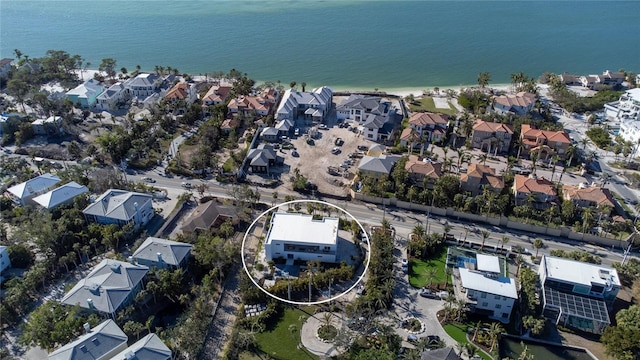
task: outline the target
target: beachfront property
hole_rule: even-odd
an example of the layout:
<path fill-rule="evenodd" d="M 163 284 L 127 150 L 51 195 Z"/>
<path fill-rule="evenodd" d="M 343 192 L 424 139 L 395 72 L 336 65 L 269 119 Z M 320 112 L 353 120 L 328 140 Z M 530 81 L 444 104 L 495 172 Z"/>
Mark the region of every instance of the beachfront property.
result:
<path fill-rule="evenodd" d="M 63 132 L 62 127 L 62 117 L 58 116 L 51 116 L 47 118 L 41 118 L 34 120 L 31 124 L 33 131 L 35 135 L 52 136 L 59 135 Z"/>
<path fill-rule="evenodd" d="M 423 159 L 415 155 L 409 155 L 409 156 L 405 164 L 405 170 L 407 171 L 412 184 L 416 186 L 425 188 L 432 189 L 436 181 L 443 175 L 442 168 L 443 163 L 439 162 L 433 162 L 427 159 Z"/>
<path fill-rule="evenodd" d="M 97 223 L 106 225 L 111 224 L 115 224 L 122 226 L 131 223 L 136 227 L 145 226 L 155 214 L 153 207 L 151 195 L 115 189 L 109 189 L 84 209 L 83 213 L 88 223 Z"/>
<path fill-rule="evenodd" d="M 308 122 L 322 122 L 328 114 L 332 106 L 333 91 L 328 87 L 324 86 L 319 88 L 314 89 L 310 92 L 300 92 L 292 88 L 285 91 L 276 112 L 275 119 L 280 120 L 288 119 L 294 121 L 301 118 Z"/>
<path fill-rule="evenodd" d="M 71 204 L 76 197 L 89 192 L 88 188 L 73 181 L 51 190 L 34 198 L 33 201 L 43 209 L 50 210 L 62 205 Z"/>
<path fill-rule="evenodd" d="M 230 92 L 231 92 L 232 86 L 216 85 L 212 85 L 209 89 L 201 99 L 203 108 L 209 106 L 213 106 L 225 103 Z"/>
<path fill-rule="evenodd" d="M 48 360 L 83 360 L 90 359 L 101 360 L 116 359 L 115 355 L 127 348 L 128 337 L 118 326 L 115 321 L 108 319 L 91 329 L 89 323 L 84 324 L 85 334 L 73 341 L 57 349 L 48 355 Z M 120 358 L 124 360 L 128 358 Z"/>
<path fill-rule="evenodd" d="M 138 264 L 152 268 L 165 269 L 163 268 L 175 269 L 179 268 L 186 269 L 193 245 L 154 237 L 148 237 L 132 255 L 133 260 Z"/>
<path fill-rule="evenodd" d="M 480 195 L 485 187 L 498 194 L 504 189 L 504 181 L 502 176 L 496 175 L 496 170 L 489 166 L 477 164 L 472 164 L 468 166 L 467 172 L 460 175 L 460 186 L 463 191 L 470 192 L 472 196 Z"/>
<path fill-rule="evenodd" d="M 527 176 L 516 174 L 514 180 L 513 190 L 514 192 L 515 205 L 518 206 L 527 205 L 531 201 L 534 208 L 539 210 L 543 210 L 555 205 L 558 198 L 555 184 L 543 177 L 538 177 L 534 174 Z"/>
<path fill-rule="evenodd" d="M 588 88 L 592 90 L 598 90 L 604 86 L 608 86 L 615 87 L 620 86 L 625 79 L 624 73 L 620 72 L 613 72 L 606 70 L 600 75 L 588 75 L 580 77 L 580 82 L 583 87 Z"/>
<path fill-rule="evenodd" d="M 528 92 L 517 92 L 519 93 L 496 96 L 493 97 L 493 111 L 498 114 L 509 114 L 524 115 L 532 110 L 536 101 L 536 95 Z"/>
<path fill-rule="evenodd" d="M 562 185 L 563 200 L 568 200 L 573 202 L 576 208 L 584 209 L 585 208 L 599 209 L 602 214 L 606 217 L 610 216 L 611 212 L 616 210 L 617 204 L 610 190 L 606 188 L 598 186 L 595 183 L 590 186 L 586 187 L 581 184 L 577 186 L 569 185 Z M 604 209 L 608 209 L 609 210 L 603 213 Z"/>
<path fill-rule="evenodd" d="M 566 159 L 567 150 L 571 144 L 571 140 L 568 134 L 564 131 L 560 131 L 540 130 L 531 125 L 523 124 L 521 127 L 521 133 L 520 137 L 523 145 L 522 152 L 523 155 L 529 156 L 533 153 L 536 153 L 538 160 L 546 161 L 555 155 L 558 155 L 562 160 Z"/>
<path fill-rule="evenodd" d="M 190 105 L 198 99 L 198 96 L 195 83 L 178 82 L 166 93 L 163 99 L 169 103 L 176 104 L 174 103 L 184 102 L 188 106 Z"/>
<path fill-rule="evenodd" d="M 558 325 L 569 327 L 592 333 L 600 334 L 606 326 L 610 325 L 609 311 L 613 310 L 613 303 L 621 286 L 617 271 L 613 268 L 566 259 L 543 255 L 538 272 L 543 291 L 542 303 L 543 307 L 543 315 L 553 321 Z"/>
<path fill-rule="evenodd" d="M 270 88 L 263 90 L 260 94 L 246 95 L 242 95 L 233 99 L 231 99 L 227 105 L 228 112 L 231 114 L 239 114 L 248 115 L 253 114 L 263 116 L 265 116 L 271 113 L 277 101 L 279 94 L 275 89 Z"/>
<path fill-rule="evenodd" d="M 87 276 L 79 281 L 60 301 L 63 305 L 74 306 L 78 305 L 81 308 L 91 312 L 97 312 L 103 315 L 113 318 L 118 310 L 123 308 L 133 302 L 137 293 L 142 289 L 143 282 L 142 281 L 149 269 L 147 266 L 114 260 L 108 259 L 104 259 L 97 265 L 92 270 Z"/>
<path fill-rule="evenodd" d="M 74 104 L 80 104 L 80 107 L 85 108 L 92 108 L 97 102 L 97 97 L 104 91 L 104 87 L 100 83 L 98 80 L 93 79 L 89 79 L 66 93 L 66 97 Z"/>
<path fill-rule="evenodd" d="M 436 143 L 442 141 L 443 138 L 448 130 L 449 120 L 446 115 L 426 112 L 419 112 L 411 115 L 408 121 L 408 127 L 404 129 L 400 136 L 400 144 L 403 146 L 424 146 L 428 143 Z"/>
<path fill-rule="evenodd" d="M 232 206 L 223 205 L 213 200 L 202 204 L 198 205 L 191 215 L 186 219 L 184 224 L 181 229 L 184 234 L 189 234 L 199 232 L 207 232 L 217 228 L 225 222 L 230 221 L 235 225 L 238 221 L 237 210 Z"/>
<path fill-rule="evenodd" d="M 12 67 L 13 58 L 4 58 L 0 60 L 0 79 L 6 79 L 8 74 Z"/>
<path fill-rule="evenodd" d="M 55 187 L 61 180 L 58 176 L 48 173 L 36 177 L 24 182 L 8 188 L 5 194 L 7 196 L 15 203 L 22 206 L 29 205 L 35 205 L 34 198 L 39 195 L 43 194 Z"/>
<path fill-rule="evenodd" d="M 113 360 L 172 360 L 172 352 L 156 334 L 150 333 L 129 347 L 125 349 L 111 358 Z"/>
<path fill-rule="evenodd" d="M 151 96 L 160 91 L 163 80 L 160 76 L 152 73 L 140 73 L 134 77 L 126 80 L 124 83 L 125 90 L 128 97 L 130 98 L 134 97 L 143 100 Z"/>
<path fill-rule="evenodd" d="M 617 101 L 605 104 L 605 114 L 606 118 L 615 123 L 619 123 L 619 134 L 624 140 L 637 144 L 640 139 L 640 88 L 636 88 L 625 91 Z M 634 146 L 632 150 L 634 151 L 633 156 L 638 156 L 640 148 Z"/>
<path fill-rule="evenodd" d="M 505 153 L 509 150 L 514 132 L 512 125 L 484 121 L 480 119 L 476 119 L 473 126 L 472 139 L 472 147 L 483 151 L 487 151 L 490 154 Z"/>
<path fill-rule="evenodd" d="M 391 105 L 388 101 L 383 101 L 381 97 L 353 94 L 341 102 L 336 108 L 336 115 L 338 120 L 343 120 L 358 126 L 365 138 L 374 141 L 384 141 L 390 138 L 393 134 L 394 125 L 389 120 L 389 113 Z"/>
<path fill-rule="evenodd" d="M 454 279 L 453 283 L 456 296 L 466 302 L 472 312 L 489 317 L 504 323 L 508 323 L 515 302 L 518 298 L 516 283 L 514 279 L 502 275 L 500 264 L 500 258 L 496 256 L 480 254 L 475 254 L 475 258 L 458 257 L 457 267 L 453 271 Z"/>
<path fill-rule="evenodd" d="M 103 92 L 97 96 L 97 102 L 96 107 L 100 110 L 107 111 L 111 111 L 116 110 L 118 105 L 123 99 L 125 95 L 125 85 L 121 82 L 116 82 Z"/>
<path fill-rule="evenodd" d="M 377 179 L 385 179 L 388 177 L 396 163 L 400 160 L 401 156 L 391 155 L 385 155 L 373 156 L 365 155 L 360 161 L 357 168 L 360 175 L 370 177 Z"/>
<path fill-rule="evenodd" d="M 566 86 L 581 86 L 582 84 L 581 80 L 579 75 L 575 75 L 571 74 L 565 72 L 559 76 L 560 81 Z"/>
<path fill-rule="evenodd" d="M 327 217 L 320 220 L 315 220 L 312 215 L 293 213 L 276 212 L 272 216 L 268 234 L 265 243 L 265 254 L 267 260 L 279 259 L 310 261 L 315 260 L 332 263 L 336 262 L 339 218 Z"/>

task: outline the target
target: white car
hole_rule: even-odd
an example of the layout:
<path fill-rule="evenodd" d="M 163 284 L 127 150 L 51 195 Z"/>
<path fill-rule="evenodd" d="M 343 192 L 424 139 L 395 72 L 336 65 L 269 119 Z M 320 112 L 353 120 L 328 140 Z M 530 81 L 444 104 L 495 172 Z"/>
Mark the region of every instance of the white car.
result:
<path fill-rule="evenodd" d="M 404 273 L 408 273 L 408 260 L 405 258 L 404 257 L 401 261 L 401 268 Z"/>
<path fill-rule="evenodd" d="M 319 125 L 319 129 L 323 130 L 327 130 L 328 128 L 328 126 L 324 124 L 320 124 L 322 125 Z"/>
<path fill-rule="evenodd" d="M 141 180 L 149 183 L 153 183 L 157 182 L 152 178 L 148 177 L 142 177 L 142 179 Z"/>
<path fill-rule="evenodd" d="M 192 188 L 192 184 L 188 182 L 182 182 L 181 185 L 183 188 L 190 189 Z"/>

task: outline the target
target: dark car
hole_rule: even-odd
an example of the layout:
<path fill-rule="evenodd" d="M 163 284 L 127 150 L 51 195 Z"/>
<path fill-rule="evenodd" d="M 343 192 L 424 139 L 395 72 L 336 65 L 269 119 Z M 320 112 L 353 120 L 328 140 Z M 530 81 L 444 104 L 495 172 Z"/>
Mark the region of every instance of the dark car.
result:
<path fill-rule="evenodd" d="M 439 296 L 431 290 L 429 289 L 424 289 L 424 288 L 419 290 L 419 295 L 426 298 L 433 299 L 439 299 Z"/>

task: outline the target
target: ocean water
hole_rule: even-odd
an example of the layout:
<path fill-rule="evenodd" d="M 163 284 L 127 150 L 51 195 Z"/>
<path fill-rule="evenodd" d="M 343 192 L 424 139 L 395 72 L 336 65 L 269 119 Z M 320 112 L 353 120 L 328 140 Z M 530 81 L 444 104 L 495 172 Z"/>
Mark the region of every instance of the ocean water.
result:
<path fill-rule="evenodd" d="M 138 65 L 151 72 L 155 65 L 170 66 L 194 75 L 236 68 L 259 80 L 306 83 L 308 87 L 325 84 L 339 88 L 378 89 L 442 87 L 476 83 L 478 72 L 491 72 L 491 83 L 508 83 L 511 73 L 522 71 L 536 77 L 545 71 L 587 74 L 623 68 L 640 72 L 640 1 L 292 1 L 114 1 L 98 0 L 57 1 L 1 0 L 0 5 L 0 57 L 12 57 L 15 48 L 32 57 L 40 57 L 49 49 L 63 50 L 83 56 L 95 69 L 102 58 L 110 57 L 131 71 Z"/>

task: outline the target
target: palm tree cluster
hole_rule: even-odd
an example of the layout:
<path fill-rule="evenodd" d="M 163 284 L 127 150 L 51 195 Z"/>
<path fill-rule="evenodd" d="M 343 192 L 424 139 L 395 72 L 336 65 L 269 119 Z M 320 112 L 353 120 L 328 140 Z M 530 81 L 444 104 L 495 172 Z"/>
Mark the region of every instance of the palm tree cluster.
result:
<path fill-rule="evenodd" d="M 407 251 L 408 255 L 412 257 L 423 259 L 437 253 L 442 249 L 443 241 L 443 236 L 440 234 L 427 234 L 424 227 L 422 225 L 418 225 L 413 228 L 409 237 L 409 241 Z"/>

